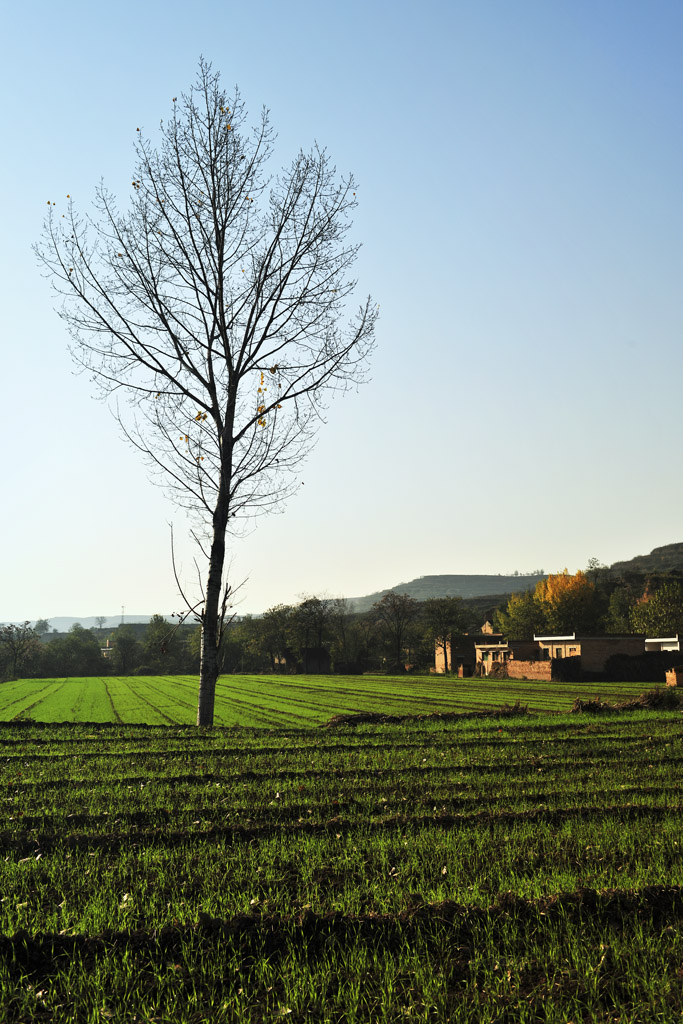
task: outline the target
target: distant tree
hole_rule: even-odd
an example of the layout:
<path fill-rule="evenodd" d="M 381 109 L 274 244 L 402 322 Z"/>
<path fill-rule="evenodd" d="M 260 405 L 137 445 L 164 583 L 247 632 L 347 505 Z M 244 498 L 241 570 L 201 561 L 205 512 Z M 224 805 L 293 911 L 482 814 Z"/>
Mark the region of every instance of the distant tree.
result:
<path fill-rule="evenodd" d="M 41 636 L 48 633 L 50 630 L 50 626 L 49 621 L 43 618 L 44 619 L 38 619 L 35 624 L 34 629 L 37 635 Z"/>
<path fill-rule="evenodd" d="M 541 634 L 547 631 L 547 620 L 544 607 L 531 590 L 512 594 L 508 600 L 506 607 L 497 611 L 494 616 L 494 626 L 496 630 L 504 634 L 508 639 L 517 640 L 531 640 L 535 634 Z"/>
<path fill-rule="evenodd" d="M 141 661 L 142 668 L 150 674 L 171 674 L 176 670 L 177 656 L 179 652 L 179 645 L 173 625 L 160 614 L 156 614 L 151 617 L 146 630 L 142 644 Z"/>
<path fill-rule="evenodd" d="M 120 625 L 113 634 L 112 654 L 111 661 L 113 670 L 116 674 L 123 675 L 129 674 L 139 665 L 141 656 L 141 646 L 138 641 L 134 630 L 130 626 Z"/>
<path fill-rule="evenodd" d="M 37 635 L 30 625 L 30 621 L 26 620 L 21 624 L 10 624 L 0 627 L 0 647 L 6 667 L 5 672 L 12 680 L 23 676 L 31 659 L 39 649 L 39 643 Z"/>
<path fill-rule="evenodd" d="M 105 666 L 101 651 L 100 642 L 91 630 L 83 628 L 81 624 L 75 623 L 66 635 L 57 637 L 41 647 L 41 668 L 44 675 L 70 677 L 101 675 Z"/>
<path fill-rule="evenodd" d="M 443 650 L 445 670 L 447 674 L 453 668 L 449 664 L 448 652 L 451 639 L 466 629 L 469 618 L 469 613 L 461 598 L 455 597 L 429 598 L 422 605 L 422 618 L 427 636 L 431 642 Z"/>
<path fill-rule="evenodd" d="M 99 632 L 101 633 L 107 621 L 107 617 L 103 616 L 96 616 L 95 619 L 96 626 Z"/>
<path fill-rule="evenodd" d="M 631 627 L 634 632 L 643 633 L 649 636 L 670 636 L 679 633 L 683 633 L 683 588 L 679 582 L 664 583 L 651 597 L 646 591 L 643 599 L 632 607 L 630 618 Z"/>
<path fill-rule="evenodd" d="M 301 664 L 305 673 L 310 671 L 312 655 L 318 660 L 322 651 L 329 651 L 330 641 L 330 627 L 333 608 L 333 599 L 326 596 L 317 596 L 313 595 L 304 597 L 300 603 L 294 609 L 291 632 Z"/>
<path fill-rule="evenodd" d="M 362 613 L 355 612 L 347 600 L 343 598 L 333 599 L 328 623 L 328 641 L 333 671 L 345 674 L 355 674 L 371 668 L 377 670 L 382 667 L 384 654 L 384 641 L 379 628 L 378 621 L 373 610 Z"/>
<path fill-rule="evenodd" d="M 406 659 L 406 650 L 412 638 L 411 631 L 419 612 L 419 602 L 408 595 L 390 592 L 374 604 L 372 610 L 377 625 L 386 642 L 389 652 L 388 665 L 389 671 L 404 672 Z"/>
<path fill-rule="evenodd" d="M 560 634 L 571 632 L 584 633 L 597 631 L 602 610 L 597 599 L 595 583 L 582 571 L 572 574 L 566 569 L 559 573 L 550 575 L 536 585 L 535 596 L 542 606 L 546 620 L 547 628 L 551 633 Z"/>
<path fill-rule="evenodd" d="M 233 619 L 224 631 L 221 649 L 221 672 L 229 673 L 242 672 L 262 672 L 265 666 L 263 659 L 255 650 L 254 638 L 255 634 L 255 623 L 261 621 L 250 616 Z"/>
<path fill-rule="evenodd" d="M 358 616 L 354 616 L 348 601 L 344 598 L 334 598 L 331 604 L 328 621 L 328 626 L 330 637 L 330 647 L 335 671 L 348 672 L 358 671 L 360 667 L 359 657 L 360 653 L 358 641 L 359 633 L 355 626 Z"/>
<path fill-rule="evenodd" d="M 201 651 L 201 626 L 198 625 L 195 629 L 191 629 L 185 638 L 184 643 L 186 657 L 192 666 L 190 671 L 195 672 L 199 670 Z"/>
<path fill-rule="evenodd" d="M 63 221 L 50 200 L 42 243 L 35 252 L 64 300 L 62 312 L 75 340 L 74 355 L 107 395 L 130 397 L 131 413 L 121 404 L 117 415 L 130 442 L 145 456 L 179 504 L 193 513 L 196 539 L 207 560 L 200 601 L 187 596 L 188 612 L 200 616 L 203 628 L 197 725 L 212 725 L 221 638 L 230 614 L 231 588 L 227 578 L 226 541 L 243 520 L 278 506 L 295 485 L 293 475 L 311 444 L 328 397 L 362 381 L 379 308 L 368 298 L 352 310 L 355 282 L 350 274 L 360 246 L 347 238 L 357 195 L 352 177 L 339 177 L 327 153 L 316 145 L 308 153 L 301 151 L 276 178 L 267 173 L 274 138 L 266 110 L 252 130 L 238 91 L 228 97 L 210 66 L 201 60 L 196 84 L 173 105 L 171 116 L 161 124 L 159 149 L 139 133 L 130 207 L 122 213 L 110 191 L 99 187 L 94 217 L 81 218 L 68 198 Z"/>
<path fill-rule="evenodd" d="M 622 585 L 616 587 L 609 596 L 607 610 L 603 622 L 605 633 L 627 633 L 631 631 L 631 614 L 636 599 L 631 587 Z"/>
<path fill-rule="evenodd" d="M 285 664 L 291 669 L 295 642 L 295 629 L 294 625 L 295 609 L 292 605 L 279 604 L 268 609 L 259 620 L 252 620 L 250 649 L 267 657 L 271 671 L 275 671 L 278 666 Z"/>

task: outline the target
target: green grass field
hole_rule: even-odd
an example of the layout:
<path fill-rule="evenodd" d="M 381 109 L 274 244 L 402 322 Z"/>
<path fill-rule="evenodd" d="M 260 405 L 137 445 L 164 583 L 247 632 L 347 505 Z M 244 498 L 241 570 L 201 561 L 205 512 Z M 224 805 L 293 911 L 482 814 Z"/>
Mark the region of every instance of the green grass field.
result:
<path fill-rule="evenodd" d="M 196 679 L 28 681 L 4 687 L 0 741 L 0 1021 L 9 1024 L 44 1021 L 48 1024 L 222 1024 L 287 1020 L 301 1024 L 400 1022 L 680 1022 L 683 1017 L 683 731 L 680 711 L 410 719 L 399 724 L 318 727 L 341 711 L 474 710 L 526 694 L 481 681 L 342 679 L 337 691 L 329 677 L 277 681 L 271 678 L 222 680 L 222 708 L 234 725 L 207 731 L 167 721 L 193 718 Z M 567 709 L 576 695 L 596 696 L 584 687 L 552 692 L 524 683 L 546 710 Z M 600 697 L 614 699 L 634 690 L 600 687 Z M 68 712 L 91 722 L 50 725 Z"/>
<path fill-rule="evenodd" d="M 579 684 L 434 677 L 338 676 L 222 676 L 216 691 L 216 724 L 255 727 L 305 726 L 322 724 L 335 714 L 380 711 L 392 714 L 474 711 L 520 701 L 532 710 L 568 710 L 576 696 L 616 700 L 642 691 L 644 684 L 624 683 Z M 141 677 L 114 678 L 35 679 L 10 682 L 0 685 L 0 721 L 31 719 L 44 722 L 99 722 L 172 725 L 191 724 L 196 720 L 198 678 L 193 676 Z"/>

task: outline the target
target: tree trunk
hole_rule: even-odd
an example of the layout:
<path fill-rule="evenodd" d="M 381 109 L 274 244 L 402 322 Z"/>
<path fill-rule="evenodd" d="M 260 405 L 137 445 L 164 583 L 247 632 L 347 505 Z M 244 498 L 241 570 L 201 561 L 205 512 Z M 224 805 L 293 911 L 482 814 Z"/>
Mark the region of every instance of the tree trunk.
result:
<path fill-rule="evenodd" d="M 200 680 L 198 697 L 197 726 L 212 727 L 214 718 L 215 690 L 219 672 L 219 617 L 221 605 L 223 574 L 225 558 L 225 538 L 229 515 L 229 507 L 231 454 L 228 461 L 226 449 L 228 445 L 223 445 L 223 460 L 224 468 L 213 518 L 213 532 L 210 556 L 210 563 L 202 622 L 200 657 Z"/>
<path fill-rule="evenodd" d="M 449 672 L 448 651 L 449 647 L 449 641 L 445 636 L 443 642 L 444 662 L 445 674 L 447 675 Z M 452 657 L 451 659 L 451 666 L 452 664 Z"/>

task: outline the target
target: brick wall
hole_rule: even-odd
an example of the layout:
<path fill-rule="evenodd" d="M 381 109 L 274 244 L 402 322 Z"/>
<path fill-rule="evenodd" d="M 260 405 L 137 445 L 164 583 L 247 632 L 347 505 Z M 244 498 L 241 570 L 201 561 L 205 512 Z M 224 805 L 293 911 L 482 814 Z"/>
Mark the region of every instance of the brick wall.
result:
<path fill-rule="evenodd" d="M 505 666 L 507 678 L 551 681 L 552 662 L 550 660 L 538 661 L 527 661 L 514 659 L 510 659 Z"/>

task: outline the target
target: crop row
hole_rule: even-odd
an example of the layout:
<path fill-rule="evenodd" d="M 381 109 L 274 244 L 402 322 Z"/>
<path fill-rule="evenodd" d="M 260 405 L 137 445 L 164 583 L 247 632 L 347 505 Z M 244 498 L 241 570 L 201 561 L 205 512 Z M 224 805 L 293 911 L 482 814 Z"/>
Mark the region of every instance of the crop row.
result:
<path fill-rule="evenodd" d="M 47 936 L 6 941 L 0 945 L 0 990 L 4 996 L 4 1020 L 162 1022 L 240 1022 L 284 1019 L 297 1022 L 444 1021 L 461 1022 L 498 1020 L 564 1022 L 571 1020 L 677 1020 L 680 1013 L 680 965 L 683 954 L 681 896 L 679 889 L 650 887 L 645 890 L 601 895 L 585 891 L 557 901 L 505 899 L 483 909 L 448 903 L 395 916 L 318 916 L 308 910 L 295 918 L 253 914 L 225 921 L 204 914 L 196 923 L 180 922 L 160 930 L 108 932 L 96 937 Z"/>
<path fill-rule="evenodd" d="M 276 1020 L 312 1022 L 649 1020 L 679 1019 L 683 938 L 683 801 L 680 796 L 683 741 L 679 712 L 642 712 L 609 716 L 562 715 L 418 720 L 354 728 L 220 729 L 204 732 L 182 727 L 10 723 L 0 726 L 0 1016 L 4 1022 L 151 1021 L 155 1024 Z"/>

